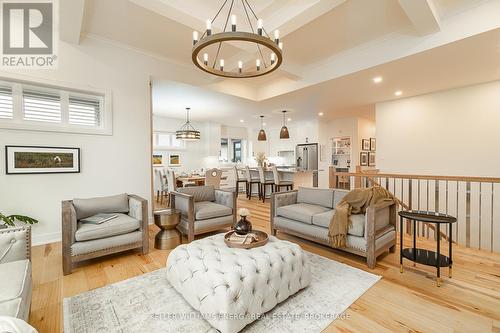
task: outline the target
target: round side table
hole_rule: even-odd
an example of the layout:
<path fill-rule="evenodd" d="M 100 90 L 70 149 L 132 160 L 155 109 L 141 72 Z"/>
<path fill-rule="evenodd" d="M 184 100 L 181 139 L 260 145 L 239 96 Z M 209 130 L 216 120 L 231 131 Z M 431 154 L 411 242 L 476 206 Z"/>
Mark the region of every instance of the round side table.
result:
<path fill-rule="evenodd" d="M 180 223 L 181 213 L 179 210 L 173 209 L 163 209 L 165 210 L 154 211 L 154 222 L 161 230 L 156 234 L 155 239 L 155 248 L 164 250 L 165 249 L 173 249 L 178 245 L 182 243 L 181 233 L 176 229 L 177 225 Z"/>

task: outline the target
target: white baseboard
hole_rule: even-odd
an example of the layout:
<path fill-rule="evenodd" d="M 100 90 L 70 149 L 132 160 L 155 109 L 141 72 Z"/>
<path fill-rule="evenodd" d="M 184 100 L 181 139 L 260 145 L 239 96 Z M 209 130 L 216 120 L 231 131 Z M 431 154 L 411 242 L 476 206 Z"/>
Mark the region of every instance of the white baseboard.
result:
<path fill-rule="evenodd" d="M 59 242 L 61 241 L 61 232 L 55 232 L 53 233 L 47 233 L 43 234 L 35 235 L 32 236 L 32 246 L 43 245 L 50 243 Z"/>

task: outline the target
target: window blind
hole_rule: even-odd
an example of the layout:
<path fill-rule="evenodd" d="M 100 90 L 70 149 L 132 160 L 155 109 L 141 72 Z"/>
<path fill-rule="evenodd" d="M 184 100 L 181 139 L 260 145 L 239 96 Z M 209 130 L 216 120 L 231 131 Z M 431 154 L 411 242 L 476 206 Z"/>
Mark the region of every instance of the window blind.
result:
<path fill-rule="evenodd" d="M 0 87 L 0 118 L 5 119 L 12 119 L 13 117 L 13 110 L 12 93 L 12 89 L 9 87 Z"/>
<path fill-rule="evenodd" d="M 97 99 L 74 97 L 70 96 L 69 101 L 69 124 L 88 126 L 99 127 L 101 120 L 101 102 Z"/>
<path fill-rule="evenodd" d="M 59 95 L 33 90 L 23 90 L 23 116 L 25 120 L 44 122 L 57 123 L 61 123 L 61 99 Z"/>

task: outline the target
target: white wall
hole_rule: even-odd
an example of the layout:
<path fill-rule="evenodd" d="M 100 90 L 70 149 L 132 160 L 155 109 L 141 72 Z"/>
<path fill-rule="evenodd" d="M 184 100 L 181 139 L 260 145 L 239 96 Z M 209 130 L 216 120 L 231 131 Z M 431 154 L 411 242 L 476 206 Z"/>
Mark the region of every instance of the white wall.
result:
<path fill-rule="evenodd" d="M 59 68 L 55 70 L 32 70 L 0 72 L 0 76 L 23 75 L 24 79 L 62 85 L 77 85 L 85 89 L 108 89 L 112 91 L 113 118 L 113 135 L 109 136 L 10 130 L 0 129 L 0 148 L 6 145 L 36 145 L 81 147 L 81 174 L 7 175 L 3 169 L 0 173 L 0 211 L 6 214 L 27 214 L 37 219 L 41 222 L 33 228 L 33 243 L 61 240 L 61 200 L 124 193 L 134 193 L 150 200 L 150 161 L 151 155 L 150 140 L 149 95 L 148 85 L 151 73 L 172 77 L 187 77 L 185 70 L 179 66 L 174 66 L 160 59 L 152 58 L 93 39 L 86 38 L 80 46 L 59 42 Z M 0 153 L 0 165 L 4 168 L 5 155 Z"/>
<path fill-rule="evenodd" d="M 482 84 L 378 104 L 376 108 L 377 138 L 377 167 L 384 172 L 437 175 L 486 176 L 500 177 L 500 158 L 498 146 L 500 141 L 500 80 L 492 83 Z"/>

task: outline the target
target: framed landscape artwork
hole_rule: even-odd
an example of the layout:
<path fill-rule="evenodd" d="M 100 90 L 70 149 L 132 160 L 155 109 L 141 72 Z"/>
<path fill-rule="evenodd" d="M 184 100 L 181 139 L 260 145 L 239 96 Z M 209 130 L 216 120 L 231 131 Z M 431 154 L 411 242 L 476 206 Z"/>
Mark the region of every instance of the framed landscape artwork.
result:
<path fill-rule="evenodd" d="M 370 149 L 370 140 L 368 139 L 362 139 L 362 149 L 360 150 L 369 151 Z"/>
<path fill-rule="evenodd" d="M 169 157 L 169 166 L 179 166 L 181 165 L 180 160 L 180 155 L 178 154 L 170 154 Z"/>
<path fill-rule="evenodd" d="M 154 166 L 155 165 L 162 165 L 163 163 L 163 156 L 160 154 L 153 154 L 152 161 Z"/>
<path fill-rule="evenodd" d="M 367 166 L 368 164 L 368 152 L 361 152 L 360 155 L 360 165 L 363 166 Z"/>
<path fill-rule="evenodd" d="M 374 138 L 370 138 L 370 151 L 376 151 L 376 139 Z"/>
<path fill-rule="evenodd" d="M 376 154 L 374 152 L 370 152 L 368 155 L 368 165 L 371 166 L 375 166 Z"/>
<path fill-rule="evenodd" d="M 34 174 L 57 173 L 80 173 L 80 148 L 56 147 L 26 146 L 5 146 L 6 174 Z"/>

